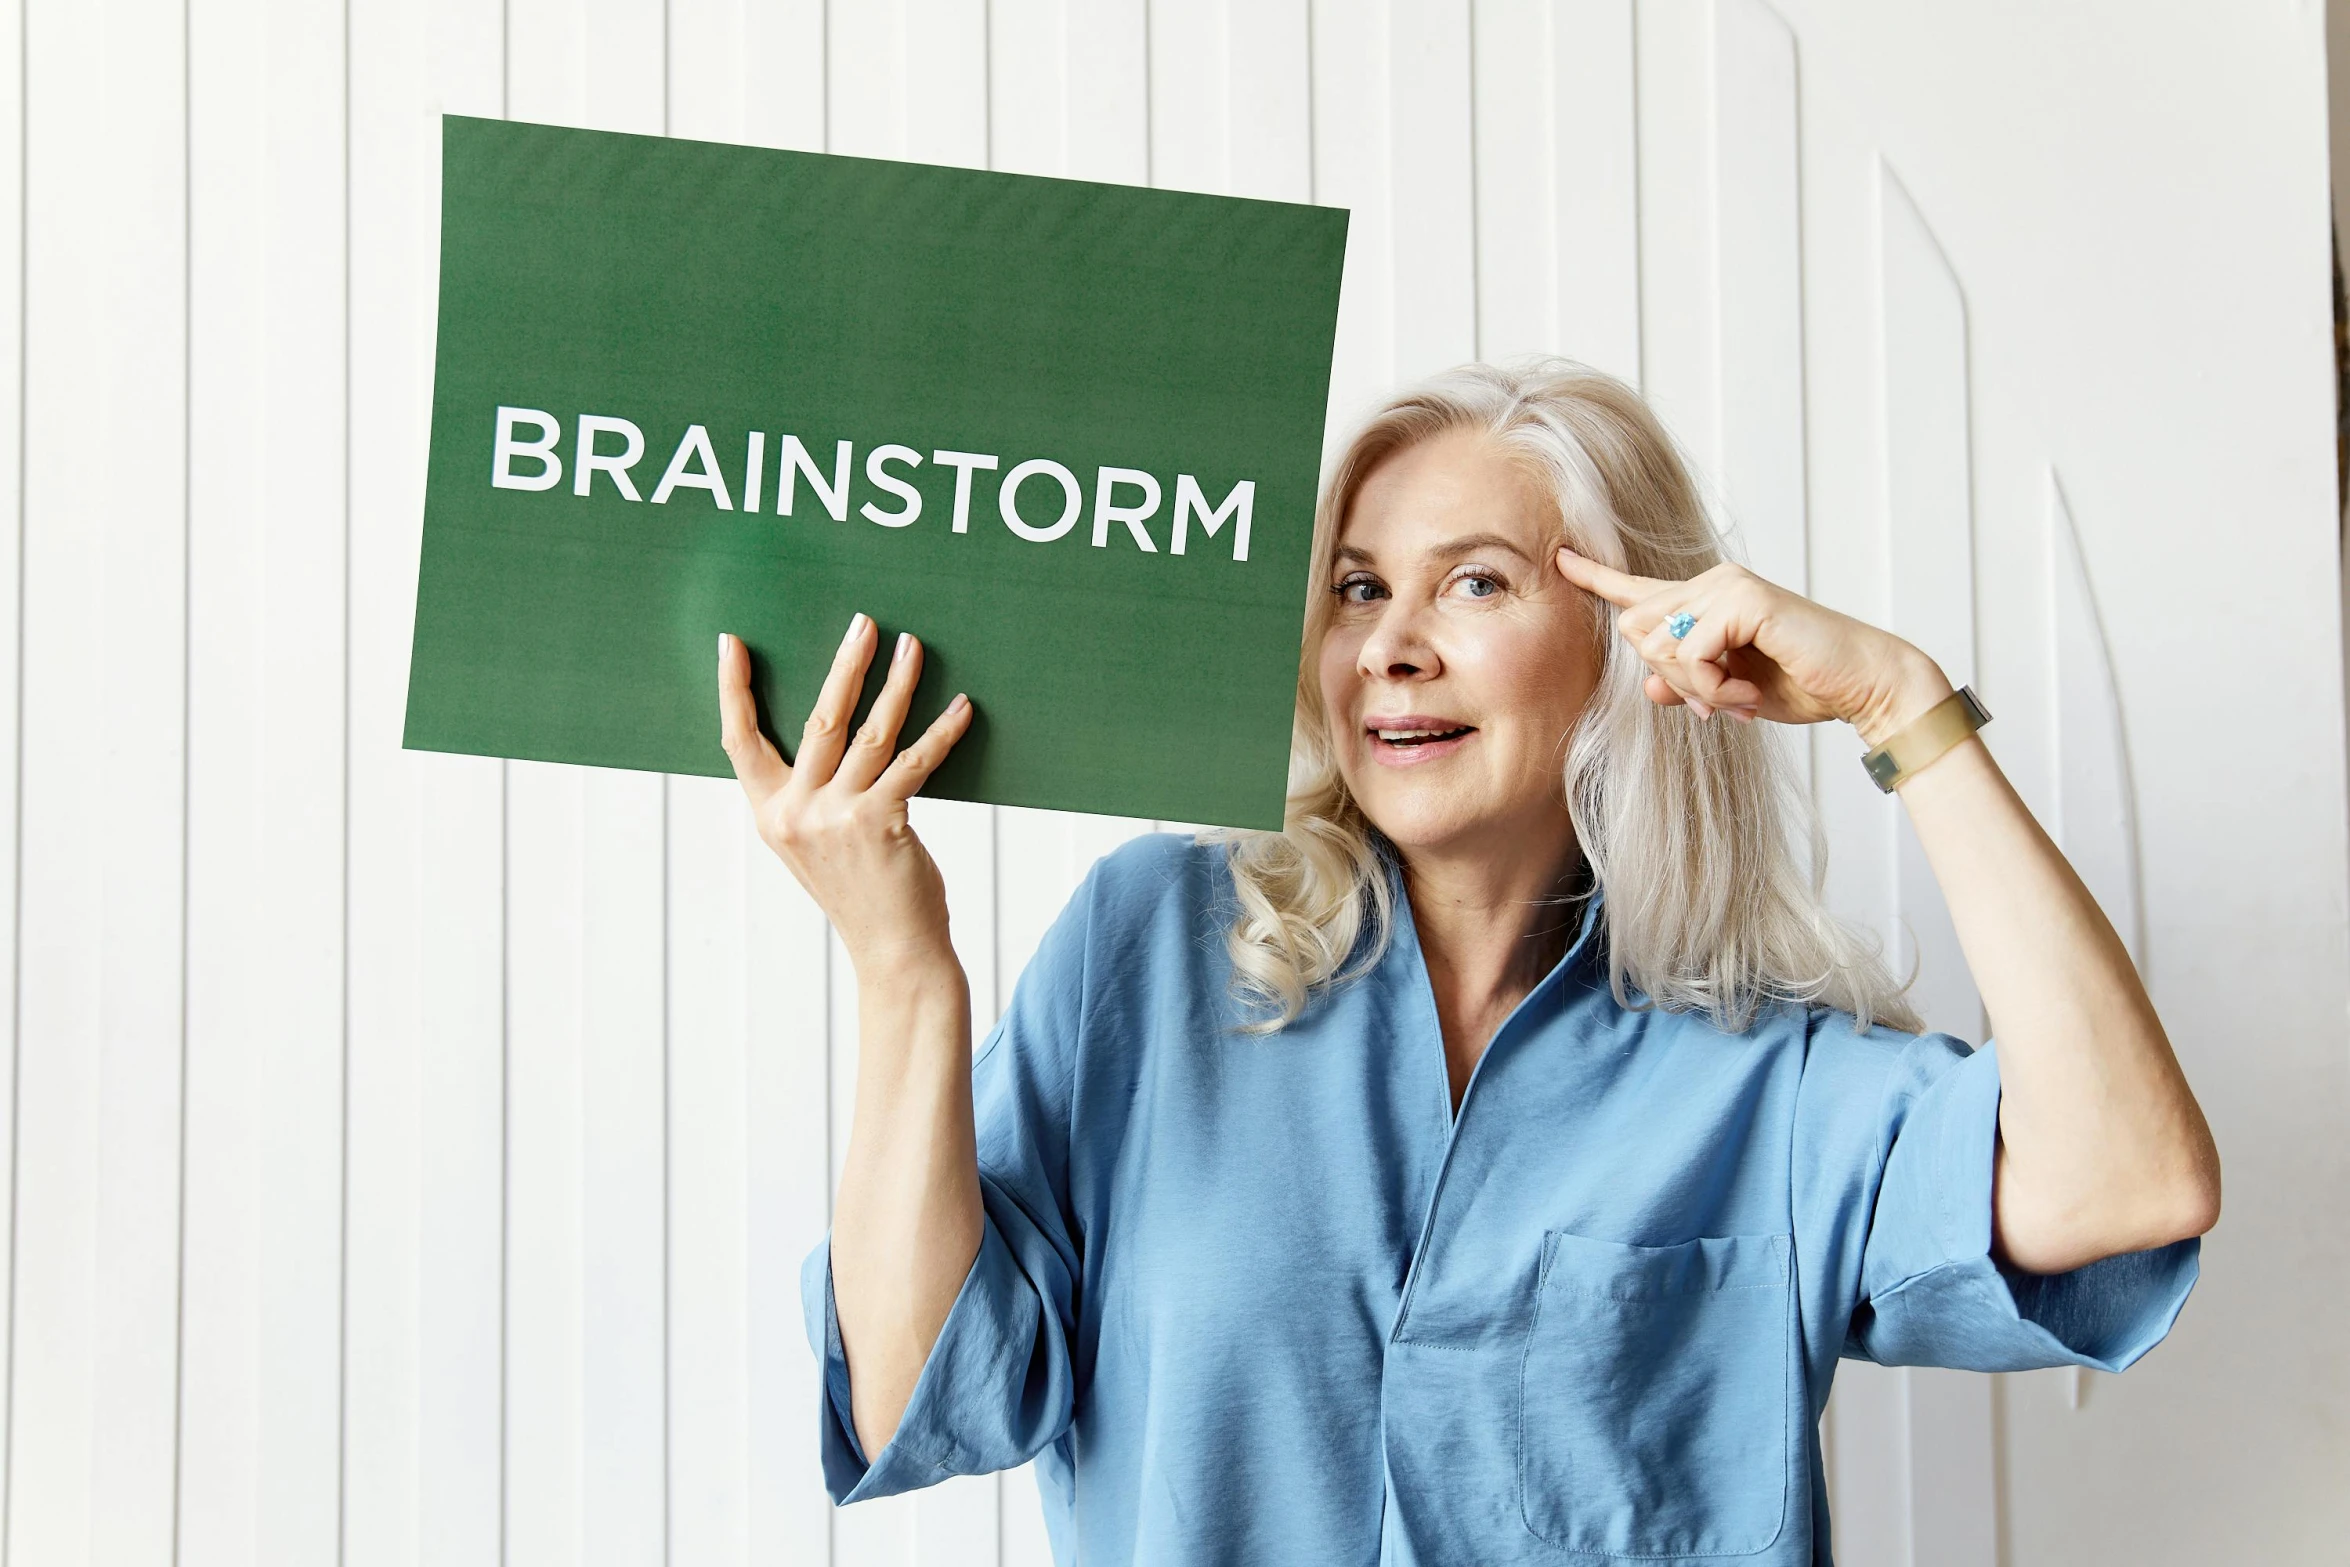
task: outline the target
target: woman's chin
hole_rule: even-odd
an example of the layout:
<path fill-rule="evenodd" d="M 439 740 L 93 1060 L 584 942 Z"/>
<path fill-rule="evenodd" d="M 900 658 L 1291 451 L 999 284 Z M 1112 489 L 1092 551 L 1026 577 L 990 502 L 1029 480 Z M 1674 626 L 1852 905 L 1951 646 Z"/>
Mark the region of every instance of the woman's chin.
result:
<path fill-rule="evenodd" d="M 1400 789 L 1377 791 L 1380 797 L 1366 800 L 1357 795 L 1367 817 L 1396 847 L 1408 851 L 1440 852 L 1491 830 L 1492 816 L 1456 796 L 1427 798 L 1433 791 L 1418 791 Z"/>

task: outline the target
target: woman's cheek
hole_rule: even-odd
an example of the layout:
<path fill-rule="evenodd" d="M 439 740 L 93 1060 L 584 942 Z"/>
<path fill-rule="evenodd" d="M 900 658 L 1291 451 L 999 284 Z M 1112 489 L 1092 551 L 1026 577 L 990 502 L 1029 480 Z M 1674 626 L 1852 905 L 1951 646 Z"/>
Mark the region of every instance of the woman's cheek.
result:
<path fill-rule="evenodd" d="M 1326 637 L 1322 647 L 1318 672 L 1321 690 L 1334 721 L 1343 717 L 1352 687 L 1357 650 L 1354 639 L 1334 633 Z"/>

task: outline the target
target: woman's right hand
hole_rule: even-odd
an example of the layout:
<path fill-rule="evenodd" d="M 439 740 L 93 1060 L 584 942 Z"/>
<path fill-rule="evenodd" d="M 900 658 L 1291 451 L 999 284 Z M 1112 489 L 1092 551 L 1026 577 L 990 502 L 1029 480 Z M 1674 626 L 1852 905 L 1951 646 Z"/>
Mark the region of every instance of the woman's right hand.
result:
<path fill-rule="evenodd" d="M 719 637 L 718 676 L 722 744 L 753 808 L 760 835 L 826 913 L 859 970 L 872 963 L 952 954 L 944 883 L 938 868 L 910 826 L 907 803 L 970 726 L 971 705 L 960 693 L 915 742 L 899 753 L 895 744 L 922 667 L 920 640 L 902 633 L 884 686 L 852 739 L 848 729 L 877 640 L 874 623 L 860 611 L 853 619 L 802 732 L 796 763 L 788 764 L 758 726 L 747 648 L 729 633 Z"/>
<path fill-rule="evenodd" d="M 982 1242 L 984 1226 L 972 1107 L 969 986 L 948 939 L 948 906 L 940 871 L 910 827 L 907 802 L 970 726 L 970 703 L 962 694 L 901 754 L 895 744 L 923 663 L 921 645 L 909 635 L 900 639 L 888 678 L 854 737 L 848 730 L 876 641 L 874 624 L 861 613 L 852 621 L 803 730 L 795 763 L 787 765 L 758 727 L 747 650 L 730 634 L 719 638 L 721 741 L 753 807 L 760 833 L 829 917 L 859 973 L 856 1101 L 834 1204 L 829 1263 L 858 1439 L 872 1456 L 890 1441 Z"/>

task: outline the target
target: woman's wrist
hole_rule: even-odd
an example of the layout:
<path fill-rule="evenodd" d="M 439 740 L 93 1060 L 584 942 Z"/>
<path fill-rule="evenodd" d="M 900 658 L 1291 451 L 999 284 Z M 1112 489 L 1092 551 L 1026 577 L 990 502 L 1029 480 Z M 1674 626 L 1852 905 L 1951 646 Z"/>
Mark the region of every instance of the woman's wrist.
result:
<path fill-rule="evenodd" d="M 860 986 L 881 986 L 908 993 L 948 989 L 967 985 L 967 978 L 950 939 L 944 930 L 911 933 L 889 938 L 867 938 L 847 951 Z"/>
<path fill-rule="evenodd" d="M 1904 642 L 1893 670 L 1861 709 L 1848 717 L 1866 747 L 1873 749 L 1952 694 L 1956 688 L 1936 661 Z"/>

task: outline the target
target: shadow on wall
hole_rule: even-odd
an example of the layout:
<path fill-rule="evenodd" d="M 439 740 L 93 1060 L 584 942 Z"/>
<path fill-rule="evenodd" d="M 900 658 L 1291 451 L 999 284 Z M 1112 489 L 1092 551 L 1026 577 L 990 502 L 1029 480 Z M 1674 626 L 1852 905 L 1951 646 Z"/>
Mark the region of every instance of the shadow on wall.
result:
<path fill-rule="evenodd" d="M 2331 220 L 2337 445 L 2337 506 L 2341 521 L 2340 538 L 2350 543 L 2350 305 L 2346 305 L 2344 277 L 2338 217 Z"/>

